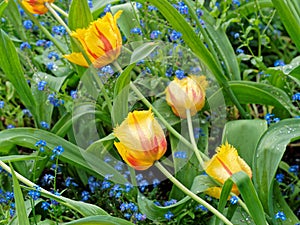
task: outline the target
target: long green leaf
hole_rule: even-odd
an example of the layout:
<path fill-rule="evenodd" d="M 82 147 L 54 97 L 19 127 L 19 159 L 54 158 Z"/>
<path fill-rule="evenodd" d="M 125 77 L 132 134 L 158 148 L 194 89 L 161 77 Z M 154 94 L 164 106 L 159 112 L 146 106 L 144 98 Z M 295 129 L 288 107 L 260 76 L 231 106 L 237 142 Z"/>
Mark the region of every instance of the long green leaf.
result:
<path fill-rule="evenodd" d="M 61 224 L 63 225 L 132 225 L 134 224 L 130 222 L 123 219 L 110 216 L 89 216 L 91 217 L 87 217 L 73 221 L 66 223 Z"/>
<path fill-rule="evenodd" d="M 295 6 L 292 4 L 296 5 L 298 0 L 272 0 L 274 7 L 276 8 L 281 20 L 290 36 L 294 42 L 300 52 L 300 38 L 299 40 L 300 32 L 300 13 L 295 10 Z"/>
<path fill-rule="evenodd" d="M 226 123 L 223 131 L 222 142 L 223 143 L 227 142 L 235 147 L 238 151 L 240 157 L 247 162 L 248 165 L 252 165 L 253 155 L 259 140 L 262 135 L 267 129 L 267 124 L 265 120 L 237 120 L 231 121 Z"/>
<path fill-rule="evenodd" d="M 16 90 L 19 95 L 21 100 L 24 104 L 30 111 L 35 119 L 37 121 L 36 103 L 33 97 L 30 89 L 24 75 L 15 47 L 10 39 L 5 32 L 1 29 L 0 36 L 0 55 L 6 57 L 0 57 L 0 66 L 6 76 L 14 86 Z"/>
<path fill-rule="evenodd" d="M 259 199 L 256 191 L 249 177 L 245 172 L 241 171 L 232 175 L 231 180 L 236 184 L 247 207 L 252 218 L 256 225 L 266 225 L 267 223 L 264 212 L 263 207 Z"/>
<path fill-rule="evenodd" d="M 18 224 L 26 225 L 30 225 L 28 218 L 26 214 L 26 209 L 24 200 L 22 192 L 20 187 L 19 182 L 12 167 L 11 168 L 12 172 L 13 186 L 15 202 L 16 206 L 16 210 L 17 214 Z"/>
<path fill-rule="evenodd" d="M 293 105 L 289 96 L 285 92 L 280 89 L 268 84 L 259 83 L 248 81 L 230 81 L 229 84 L 232 90 L 235 94 L 238 100 L 241 104 L 245 104 L 252 103 L 274 106 L 280 110 L 281 115 L 276 115 L 282 118 L 289 117 L 290 115 L 294 116 L 299 114 L 299 112 Z M 219 101 L 221 105 L 224 97 L 228 105 L 230 102 L 229 97 L 224 93 L 219 90 L 210 97 L 209 102 L 212 102 L 217 105 Z"/>
<path fill-rule="evenodd" d="M 2 14 L 6 8 L 8 4 L 8 2 L 4 1 L 3 0 L 0 4 L 0 16 L 1 18 Z"/>
<path fill-rule="evenodd" d="M 112 112 L 112 120 L 114 125 L 121 124 L 122 121 L 127 117 L 128 113 L 128 102 L 129 88 L 129 84 L 131 80 L 131 78 L 130 74 L 132 70 L 135 66 L 135 62 L 134 64 L 129 65 L 121 74 L 118 78 L 115 85 L 114 92 L 114 102 Z"/>
<path fill-rule="evenodd" d="M 29 128 L 15 128 L 0 132 L 0 145 L 4 144 L 7 142 L 32 149 L 36 149 L 35 144 L 38 140 L 45 140 L 47 143 L 47 147 L 51 150 L 60 145 L 64 148 L 63 154 L 59 156 L 60 160 L 71 164 L 77 167 L 79 167 L 101 176 L 107 175 L 102 171 L 107 171 L 111 170 L 111 167 L 107 168 L 109 166 L 102 160 L 94 157 L 93 155 L 86 152 L 81 148 L 62 138 L 56 135 L 46 131 L 37 129 Z M 116 176 L 115 174 L 114 179 L 115 181 L 121 183 L 126 183 L 127 181 L 122 175 Z"/>
<path fill-rule="evenodd" d="M 93 18 L 87 1 L 83 0 L 75 0 L 77 1 L 72 1 L 70 8 L 69 15 L 69 20 L 68 24 L 70 29 L 72 30 L 76 30 L 78 28 L 86 28 L 93 20 Z"/>
<path fill-rule="evenodd" d="M 275 175 L 282 157 L 286 149 L 286 147 L 290 142 L 295 140 L 300 139 L 300 119 L 287 119 L 279 122 L 271 126 L 264 134 L 261 138 L 254 154 L 253 165 L 252 164 L 253 174 L 253 179 L 255 187 L 257 191 L 262 204 L 266 211 L 273 220 L 274 224 L 276 223 L 274 216 L 274 211 L 273 207 L 274 203 L 272 195 L 273 195 L 273 184 Z M 290 218 L 294 221 L 296 219 Z"/>

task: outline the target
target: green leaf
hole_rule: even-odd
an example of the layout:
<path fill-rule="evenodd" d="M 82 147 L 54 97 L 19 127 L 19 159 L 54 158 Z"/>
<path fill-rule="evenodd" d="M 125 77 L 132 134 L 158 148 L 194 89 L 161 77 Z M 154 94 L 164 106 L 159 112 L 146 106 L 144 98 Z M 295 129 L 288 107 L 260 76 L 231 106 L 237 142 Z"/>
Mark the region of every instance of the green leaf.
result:
<path fill-rule="evenodd" d="M 300 52 L 300 38 L 299 40 L 300 32 L 300 8 L 298 4 L 298 0 L 283 1 L 281 0 L 272 0 L 274 6 L 280 17 L 281 21 L 284 25 L 288 33 Z"/>
<path fill-rule="evenodd" d="M 137 46 L 140 44 L 138 43 L 142 41 L 142 36 L 140 35 L 134 35 L 130 32 L 131 30 L 132 29 L 136 27 L 140 27 L 140 21 L 139 21 L 137 13 L 131 2 L 127 2 L 129 3 L 115 5 L 111 7 L 111 10 L 114 15 L 117 11 L 121 10 L 123 11 L 118 22 L 120 29 L 128 40 L 132 43 L 133 46 Z"/>
<path fill-rule="evenodd" d="M 136 63 L 141 60 L 144 59 L 150 55 L 158 46 L 162 44 L 163 43 L 157 42 L 148 42 L 141 45 L 135 49 L 134 50 L 132 53 L 130 61 L 130 63 Z"/>
<path fill-rule="evenodd" d="M 8 2 L 4 1 L 0 3 L 0 17 L 2 17 L 2 15 L 8 4 Z"/>
<path fill-rule="evenodd" d="M 166 220 L 164 216 L 168 211 L 171 211 L 175 216 L 181 214 L 184 209 L 188 203 L 190 199 L 189 195 L 185 197 L 176 203 L 172 205 L 164 207 L 160 206 L 158 206 L 151 200 L 147 198 L 139 192 L 138 197 L 138 203 L 140 211 L 147 216 L 147 218 L 157 221 L 164 221 Z M 210 187 L 216 186 L 214 182 L 207 176 L 201 175 L 194 178 L 193 184 L 191 188 L 191 191 L 195 193 L 200 193 L 205 191 Z"/>
<path fill-rule="evenodd" d="M 276 223 L 274 216 L 274 211 L 273 207 L 274 203 L 273 196 L 273 186 L 274 178 L 280 162 L 288 144 L 293 141 L 300 139 L 300 119 L 287 119 L 279 122 L 273 125 L 264 133 L 259 142 L 254 154 L 254 158 L 252 167 L 253 171 L 253 179 L 255 187 L 258 193 L 260 199 L 265 210 L 273 220 L 274 224 Z"/>
<path fill-rule="evenodd" d="M 49 93 L 42 91 L 38 90 L 38 89 L 37 85 L 39 81 L 43 80 L 47 82 L 47 87 L 53 94 L 58 93 L 64 81 L 65 81 L 66 77 L 55 77 L 49 74 L 38 72 L 33 75 L 33 80 L 37 82 L 31 86 L 32 93 L 34 98 L 37 105 L 36 109 L 38 116 L 38 126 L 42 126 L 40 124 L 41 121 L 46 121 L 49 125 L 51 122 L 53 109 L 54 107 L 52 103 L 45 104 L 47 101 Z"/>
<path fill-rule="evenodd" d="M 281 118 L 285 118 L 290 116 L 290 115 L 294 116 L 299 114 L 299 112 L 294 106 L 291 101 L 290 97 L 282 90 L 271 85 L 260 83 L 253 82 L 249 81 L 230 81 L 229 84 L 236 97 L 241 104 L 255 103 L 257 104 L 270 105 L 280 109 L 280 115 L 276 115 Z M 208 101 L 218 105 L 222 105 L 225 97 L 226 104 L 230 104 L 229 97 L 224 93 L 220 90 L 214 93 L 208 100 Z"/>
<path fill-rule="evenodd" d="M 89 25 L 93 20 L 93 18 L 87 1 L 83 0 L 75 0 L 77 1 L 72 1 L 71 4 L 69 14 L 68 24 L 70 29 L 74 31 L 78 28 L 87 28 Z"/>
<path fill-rule="evenodd" d="M 25 29 L 23 29 L 22 18 L 17 4 L 16 1 L 8 1 L 8 4 L 4 13 L 7 17 L 10 22 L 11 22 L 15 32 L 14 32 L 16 37 L 20 38 L 23 41 L 27 41 L 27 38 L 25 33 Z"/>
<path fill-rule="evenodd" d="M 11 166 L 12 173 L 13 185 L 14 197 L 16 206 L 16 210 L 18 222 L 18 224 L 26 225 L 30 225 L 26 212 L 26 209 L 24 200 L 22 192 L 20 187 L 19 182 L 12 167 Z"/>
<path fill-rule="evenodd" d="M 263 207 L 259 199 L 256 191 L 249 177 L 245 172 L 241 171 L 232 175 L 231 180 L 236 184 L 241 195 L 247 207 L 252 218 L 256 225 L 266 225 L 267 223 L 264 212 Z"/>
<path fill-rule="evenodd" d="M 230 121 L 226 123 L 223 131 L 222 142 L 223 143 L 227 142 L 235 147 L 238 151 L 240 157 L 246 161 L 248 165 L 252 165 L 253 157 L 254 152 L 258 142 L 263 133 L 268 129 L 267 124 L 265 120 L 237 120 L 233 121 Z"/>
<path fill-rule="evenodd" d="M 6 57 L 0 57 L 0 66 L 6 76 L 14 86 L 21 100 L 26 107 L 32 114 L 35 120 L 37 120 L 36 108 L 36 104 L 24 75 L 15 47 L 10 39 L 5 32 L 1 29 L 0 36 L 0 55 L 1 55 Z M 9 1 L 12 2 L 14 1 Z"/>
<path fill-rule="evenodd" d="M 88 217 L 87 217 L 73 221 L 66 223 L 61 224 L 63 225 L 132 225 L 134 224 L 130 222 L 123 219 L 110 216 L 90 216 Z"/>
<path fill-rule="evenodd" d="M 126 68 L 117 79 L 114 90 L 114 101 L 112 111 L 112 120 L 114 125 L 121 124 L 128 114 L 128 104 L 129 86 L 131 79 L 130 73 L 135 66 L 135 63 L 126 67 Z"/>
<path fill-rule="evenodd" d="M 39 140 L 45 140 L 47 144 L 48 149 L 51 150 L 60 145 L 64 148 L 63 154 L 59 156 L 59 159 L 64 162 L 72 164 L 74 166 L 82 168 L 99 176 L 103 176 L 107 175 L 102 170 L 106 165 L 103 160 L 96 158 L 81 148 L 62 138 L 54 134 L 47 131 L 31 128 L 15 128 L 0 132 L 0 145 L 7 143 L 7 142 L 32 149 L 35 149 L 35 143 Z M 117 177 L 113 177 L 115 181 L 121 183 L 125 183 L 128 181 L 122 176 Z"/>
<path fill-rule="evenodd" d="M 30 160 L 43 159 L 43 157 L 32 155 L 7 155 L 9 156 L 4 156 L 0 157 L 0 160 L 4 162 L 15 162 L 19 161 Z"/>

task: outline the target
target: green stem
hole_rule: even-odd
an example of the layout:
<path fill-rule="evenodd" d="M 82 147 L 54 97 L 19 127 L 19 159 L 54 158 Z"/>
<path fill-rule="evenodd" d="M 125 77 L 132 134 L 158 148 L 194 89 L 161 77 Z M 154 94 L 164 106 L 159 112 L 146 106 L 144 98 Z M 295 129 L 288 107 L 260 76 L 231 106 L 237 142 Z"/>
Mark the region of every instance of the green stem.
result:
<path fill-rule="evenodd" d="M 186 109 L 186 114 L 187 118 L 188 128 L 190 139 L 191 142 L 193 146 L 193 150 L 198 160 L 201 167 L 202 169 L 204 165 L 204 164 L 203 160 L 200 154 L 200 151 L 198 149 L 197 144 L 195 140 L 193 129 L 193 127 L 191 115 L 190 109 Z"/>
<path fill-rule="evenodd" d="M 67 13 L 59 7 L 52 3 L 50 3 L 53 9 L 55 10 L 61 14 L 65 17 L 68 18 L 68 13 Z"/>
<path fill-rule="evenodd" d="M 189 148 L 193 150 L 194 148 L 194 146 L 186 139 L 174 129 L 162 115 L 161 115 L 157 109 L 153 107 L 153 106 L 145 97 L 137 88 L 132 82 L 130 82 L 130 86 L 131 88 L 140 99 L 148 108 L 152 109 L 152 110 L 159 119 L 164 125 L 175 137 Z M 198 151 L 201 155 L 203 159 L 208 160 L 210 159 L 205 155 L 205 154 L 198 150 Z"/>
<path fill-rule="evenodd" d="M 162 165 L 162 164 L 157 161 L 155 164 L 158 169 L 175 185 L 182 191 L 187 195 L 205 207 L 215 215 L 226 224 L 229 225 L 233 225 L 227 218 L 216 209 L 207 202 L 188 189 L 173 176 L 169 172 L 169 171 L 165 169 Z"/>

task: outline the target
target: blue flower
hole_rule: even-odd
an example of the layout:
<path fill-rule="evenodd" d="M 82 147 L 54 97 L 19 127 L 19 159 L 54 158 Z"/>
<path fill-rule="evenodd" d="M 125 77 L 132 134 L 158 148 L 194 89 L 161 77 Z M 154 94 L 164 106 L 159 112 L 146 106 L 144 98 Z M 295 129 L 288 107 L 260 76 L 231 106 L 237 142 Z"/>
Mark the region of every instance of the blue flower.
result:
<path fill-rule="evenodd" d="M 50 185 L 53 180 L 54 180 L 54 176 L 50 174 L 45 174 L 42 179 L 42 184 L 43 186 Z"/>
<path fill-rule="evenodd" d="M 77 91 L 75 90 L 71 90 L 70 93 L 70 97 L 71 95 L 72 99 L 76 99 L 77 97 Z"/>
<path fill-rule="evenodd" d="M 182 34 L 181 33 L 176 31 L 177 30 L 172 30 L 170 34 L 170 39 L 171 41 L 175 41 L 181 38 L 182 36 Z"/>
<path fill-rule="evenodd" d="M 23 109 L 22 111 L 24 115 L 27 115 L 28 117 L 32 117 L 32 115 L 29 109 Z"/>
<path fill-rule="evenodd" d="M 171 211 L 168 211 L 164 216 L 167 220 L 171 220 L 174 215 Z"/>
<path fill-rule="evenodd" d="M 176 158 L 185 159 L 187 158 L 187 152 L 183 151 L 176 151 L 174 154 L 175 159 Z"/>
<path fill-rule="evenodd" d="M 20 48 L 23 52 L 24 49 L 31 49 L 31 45 L 27 42 L 23 42 L 20 46 Z"/>
<path fill-rule="evenodd" d="M 83 191 L 81 194 L 82 199 L 80 200 L 84 201 L 87 201 L 90 197 L 90 195 L 88 191 Z"/>
<path fill-rule="evenodd" d="M 6 128 L 9 129 L 15 128 L 15 126 L 11 124 L 8 124 Z"/>
<path fill-rule="evenodd" d="M 208 210 L 205 206 L 201 205 L 197 205 L 195 209 L 197 210 L 201 210 L 205 212 L 209 211 Z"/>
<path fill-rule="evenodd" d="M 111 8 L 111 4 L 107 4 L 105 8 L 104 9 L 104 13 L 110 12 Z"/>
<path fill-rule="evenodd" d="M 274 65 L 275 67 L 280 66 L 284 66 L 285 64 L 283 60 L 276 60 L 274 63 Z"/>
<path fill-rule="evenodd" d="M 155 6 L 149 5 L 148 7 L 148 11 L 151 11 L 149 12 L 153 11 L 157 11 L 158 10 Z"/>
<path fill-rule="evenodd" d="M 58 67 L 54 62 L 49 62 L 46 64 L 46 68 L 49 70 L 51 70 L 56 71 Z"/>
<path fill-rule="evenodd" d="M 203 11 L 201 9 L 197 9 L 196 12 L 198 18 L 200 19 L 201 16 L 203 16 Z"/>
<path fill-rule="evenodd" d="M 182 70 L 177 70 L 176 69 L 175 74 L 178 79 L 182 79 L 186 77 L 184 71 Z"/>
<path fill-rule="evenodd" d="M 171 77 L 173 73 L 173 68 L 171 67 L 169 67 L 166 71 L 165 75 L 168 77 Z"/>
<path fill-rule="evenodd" d="M 239 0 L 232 0 L 232 2 L 233 4 L 238 6 L 238 8 L 241 4 Z"/>
<path fill-rule="evenodd" d="M 180 14 L 187 15 L 188 15 L 188 7 L 185 5 L 181 6 L 180 6 L 178 10 L 179 10 Z"/>
<path fill-rule="evenodd" d="M 284 174 L 280 173 L 278 174 L 276 174 L 275 178 L 278 182 L 282 183 L 284 179 Z"/>
<path fill-rule="evenodd" d="M 41 39 L 37 41 L 36 44 L 37 47 L 40 47 L 45 45 L 47 41 L 43 39 Z"/>
<path fill-rule="evenodd" d="M 10 200 L 14 199 L 14 193 L 12 192 L 8 192 L 10 191 L 6 192 L 5 196 L 6 198 L 6 200 Z"/>
<path fill-rule="evenodd" d="M 105 179 L 102 183 L 101 188 L 102 190 L 107 189 L 111 187 L 111 182 L 106 180 Z"/>
<path fill-rule="evenodd" d="M 131 28 L 130 33 L 141 35 L 142 35 L 142 32 L 140 28 L 136 27 L 132 29 Z"/>
<path fill-rule="evenodd" d="M 164 206 L 169 206 L 174 204 L 178 202 L 177 201 L 176 199 L 172 199 L 168 201 L 166 201 L 164 202 Z"/>
<path fill-rule="evenodd" d="M 237 48 L 236 51 L 237 54 L 244 54 L 244 50 L 239 48 Z"/>
<path fill-rule="evenodd" d="M 46 81 L 42 80 L 43 81 L 39 81 L 38 84 L 38 90 L 43 91 L 44 90 L 47 83 Z"/>
<path fill-rule="evenodd" d="M 0 101 L 0 109 L 4 108 L 5 103 L 3 102 L 5 101 Z"/>
<path fill-rule="evenodd" d="M 47 59 L 51 59 L 58 60 L 59 58 L 59 57 L 58 53 L 52 51 L 52 52 L 49 53 L 47 57 L 49 58 Z"/>
<path fill-rule="evenodd" d="M 24 28 L 27 30 L 28 30 L 32 29 L 33 25 L 33 22 L 30 20 L 25 20 L 23 23 Z"/>
<path fill-rule="evenodd" d="M 124 217 L 129 220 L 130 219 L 132 215 L 129 213 L 124 213 Z"/>
<path fill-rule="evenodd" d="M 298 93 L 300 92 L 296 93 L 292 96 L 292 100 L 295 101 L 300 101 L 300 93 Z"/>
<path fill-rule="evenodd" d="M 33 200 L 37 200 L 40 196 L 40 192 L 35 190 L 30 190 L 28 193 L 28 194 Z"/>
<path fill-rule="evenodd" d="M 153 40 L 158 38 L 161 33 L 161 31 L 157 30 L 153 30 L 150 34 L 150 38 Z"/>
<path fill-rule="evenodd" d="M 93 6 L 93 1 L 92 0 L 88 0 L 88 4 L 89 8 L 92 8 Z"/>
<path fill-rule="evenodd" d="M 282 211 L 278 211 L 275 216 L 275 219 L 279 219 L 283 221 L 285 221 L 286 220 L 286 216 L 285 215 Z"/>
<path fill-rule="evenodd" d="M 240 35 L 239 33 L 234 33 L 234 38 L 237 39 L 241 36 Z"/>
<path fill-rule="evenodd" d="M 141 9 L 143 6 L 141 3 L 137 2 L 135 4 L 137 9 Z"/>
<path fill-rule="evenodd" d="M 53 153 L 50 157 L 51 160 L 54 160 L 55 157 L 60 155 L 64 152 L 64 148 L 60 145 L 56 147 L 52 150 L 52 154 Z"/>
<path fill-rule="evenodd" d="M 236 196 L 232 196 L 230 199 L 230 203 L 233 205 L 237 203 L 238 201 L 238 197 Z"/>
<path fill-rule="evenodd" d="M 91 176 L 90 176 L 88 180 L 88 182 L 89 188 L 92 193 L 95 193 L 95 190 L 101 186 L 100 182 L 95 180 L 95 177 Z"/>
<path fill-rule="evenodd" d="M 146 215 L 139 213 L 135 213 L 134 216 L 138 221 L 142 221 L 146 219 Z"/>
<path fill-rule="evenodd" d="M 297 176 L 299 171 L 299 165 L 294 165 L 290 166 L 291 167 L 287 170 Z"/>
<path fill-rule="evenodd" d="M 50 103 L 51 104 L 55 107 L 57 107 L 63 104 L 65 102 L 62 100 L 60 100 L 55 97 L 55 94 L 49 94 L 47 100 L 48 98 L 48 100 Z"/>
<path fill-rule="evenodd" d="M 67 177 L 65 181 L 65 186 L 68 187 L 73 186 L 74 187 L 78 187 L 78 184 L 72 181 L 74 179 L 70 177 Z"/>
<path fill-rule="evenodd" d="M 67 33 L 65 27 L 61 25 L 57 26 L 53 26 L 52 28 L 52 32 L 55 34 L 62 36 L 66 34 Z"/>
<path fill-rule="evenodd" d="M 44 146 L 46 146 L 46 141 L 42 140 L 40 140 L 36 142 L 35 146 L 40 148 L 38 149 L 42 152 L 44 152 Z"/>
<path fill-rule="evenodd" d="M 42 202 L 41 207 L 42 209 L 46 211 L 47 210 L 49 209 L 50 205 L 50 203 L 46 202 Z"/>
<path fill-rule="evenodd" d="M 49 129 L 50 127 L 48 123 L 44 121 L 41 121 L 40 124 L 42 128 Z"/>
<path fill-rule="evenodd" d="M 160 183 L 160 181 L 156 178 L 154 179 L 153 179 L 152 183 L 154 188 L 156 188 Z"/>
<path fill-rule="evenodd" d="M 136 175 L 136 179 L 137 181 L 141 181 L 143 179 L 143 175 L 140 173 Z"/>

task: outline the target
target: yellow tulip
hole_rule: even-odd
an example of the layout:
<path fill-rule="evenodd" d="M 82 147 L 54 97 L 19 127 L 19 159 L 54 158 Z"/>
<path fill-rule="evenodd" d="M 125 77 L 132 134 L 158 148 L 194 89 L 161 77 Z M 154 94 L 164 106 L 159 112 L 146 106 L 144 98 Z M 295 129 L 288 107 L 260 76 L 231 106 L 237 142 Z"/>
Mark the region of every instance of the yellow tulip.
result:
<path fill-rule="evenodd" d="M 112 62 L 117 59 L 120 54 L 122 45 L 122 38 L 119 29 L 117 25 L 117 19 L 121 16 L 122 11 L 118 11 L 114 16 L 110 13 L 106 13 L 104 17 L 97 20 L 91 23 L 88 28 L 84 29 L 77 29 L 74 33 L 73 31 L 71 35 L 79 40 L 89 59 L 93 64 L 96 68 L 100 68 Z M 81 66 L 88 67 L 89 65 L 82 53 L 77 52 L 67 55 L 63 55 L 71 62 L 77 64 Z"/>
<path fill-rule="evenodd" d="M 217 148 L 217 152 L 209 161 L 205 163 L 205 170 L 207 174 L 221 184 L 224 184 L 227 179 L 233 174 L 238 172 L 243 171 L 248 174 L 251 179 L 252 173 L 251 169 L 243 159 L 239 157 L 236 149 L 231 145 L 226 143 Z M 220 198 L 221 191 L 221 187 L 214 187 L 207 189 L 206 194 L 216 198 Z M 231 192 L 232 192 L 238 195 L 239 193 L 237 186 L 233 185 Z"/>
<path fill-rule="evenodd" d="M 137 170 L 145 170 L 152 166 L 154 162 L 160 159 L 165 153 L 167 148 L 167 144 L 164 133 L 161 127 L 157 121 L 154 117 L 152 112 L 150 110 L 146 111 L 138 111 L 130 112 L 125 120 L 119 126 L 114 129 L 114 136 L 118 138 L 119 142 L 114 143 L 119 153 L 125 162 L 130 166 Z"/>
<path fill-rule="evenodd" d="M 46 14 L 44 13 L 48 12 L 48 8 L 45 5 L 46 2 L 51 3 L 55 2 L 53 1 L 55 0 L 22 0 L 22 2 L 23 6 L 31 13 L 34 14 Z"/>
<path fill-rule="evenodd" d="M 188 108 L 191 112 L 191 116 L 195 115 L 199 111 L 202 109 L 205 103 L 205 91 L 207 84 L 207 80 L 206 82 L 205 76 L 189 76 L 182 79 L 175 78 L 167 87 L 165 91 L 166 93 L 166 99 L 167 103 L 171 106 L 172 110 L 176 116 L 178 116 L 181 118 L 187 118 L 186 111 Z"/>

